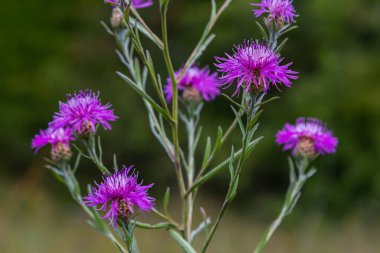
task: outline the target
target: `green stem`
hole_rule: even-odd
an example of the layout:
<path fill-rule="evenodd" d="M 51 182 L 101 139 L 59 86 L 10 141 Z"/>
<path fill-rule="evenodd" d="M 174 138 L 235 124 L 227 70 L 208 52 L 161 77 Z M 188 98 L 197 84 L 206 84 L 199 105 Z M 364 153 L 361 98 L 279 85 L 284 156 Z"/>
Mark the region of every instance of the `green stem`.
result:
<path fill-rule="evenodd" d="M 255 115 L 250 112 L 254 109 L 255 102 L 246 114 L 247 114 L 247 122 L 245 127 L 245 131 L 242 138 L 242 152 L 239 158 L 237 166 L 232 179 L 227 193 L 220 212 L 216 221 L 210 232 L 207 237 L 202 249 L 202 253 L 205 253 L 220 223 L 220 222 L 231 203 L 234 198 L 233 191 L 236 190 L 234 186 L 237 182 L 241 173 L 242 167 L 244 163 L 245 159 L 245 155 L 247 148 L 247 137 L 250 131 L 249 124 L 251 120 Z M 243 96 L 243 101 L 245 101 L 245 99 Z"/>
<path fill-rule="evenodd" d="M 187 106 L 187 110 L 188 118 L 184 119 L 186 127 L 188 138 L 188 146 L 187 169 L 187 177 L 188 181 L 187 182 L 190 188 L 193 184 L 194 180 L 195 166 L 195 159 L 194 155 L 195 151 L 195 134 L 197 127 L 197 122 L 199 117 L 200 111 L 196 110 L 199 109 L 194 107 L 199 106 L 190 102 Z M 184 196 L 185 200 L 185 204 L 183 219 L 184 229 L 185 235 L 185 239 L 190 243 L 191 238 L 194 200 L 195 196 L 191 193 Z M 198 115 L 195 114 L 198 113 Z"/>
<path fill-rule="evenodd" d="M 274 233 L 282 223 L 287 216 L 291 213 L 294 207 L 297 203 L 301 193 L 302 188 L 307 180 L 315 173 L 315 169 L 307 170 L 309 166 L 309 160 L 298 161 L 296 165 L 297 167 L 297 172 L 294 169 L 294 164 L 292 160 L 290 160 L 290 184 L 287 191 L 284 203 L 278 216 L 277 217 L 266 230 L 261 238 L 261 239 L 256 249 L 252 252 L 257 253 L 262 253 L 265 247 L 268 243 Z M 294 174 L 296 173 L 299 175 Z"/>
<path fill-rule="evenodd" d="M 179 137 L 178 106 L 178 88 L 174 70 L 170 55 L 169 48 L 167 28 L 167 3 L 161 8 L 162 30 L 162 35 L 164 48 L 163 51 L 164 58 L 169 76 L 171 80 L 172 84 L 172 89 L 173 93 L 172 100 L 172 114 L 173 122 L 172 127 L 173 143 L 174 147 L 175 159 L 174 163 L 176 168 L 177 178 L 181 195 L 182 197 L 186 192 L 186 188 L 183 177 L 182 173 L 180 153 Z"/>

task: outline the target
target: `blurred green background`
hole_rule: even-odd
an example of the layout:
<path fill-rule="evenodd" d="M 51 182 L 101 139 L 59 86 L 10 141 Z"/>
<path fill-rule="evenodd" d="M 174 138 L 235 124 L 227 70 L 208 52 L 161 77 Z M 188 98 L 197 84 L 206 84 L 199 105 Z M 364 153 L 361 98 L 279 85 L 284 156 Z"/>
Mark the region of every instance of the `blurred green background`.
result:
<path fill-rule="evenodd" d="M 266 137 L 246 163 L 238 198 L 221 227 L 211 248 L 211 252 L 250 252 L 265 227 L 275 217 L 287 186 L 287 167 L 286 156 L 274 142 L 274 133 L 288 121 L 293 122 L 299 116 L 312 116 L 326 121 L 340 140 L 337 155 L 320 158 L 316 163 L 319 172 L 306 186 L 301 200 L 294 213 L 275 236 L 266 252 L 380 252 L 380 243 L 375 235 L 380 233 L 380 46 L 380 2 L 376 0 L 320 0 L 302 1 L 294 0 L 299 16 L 297 20 L 299 28 L 290 34 L 290 40 L 282 55 L 294 63 L 293 68 L 301 73 L 291 89 L 284 88 L 282 92 L 272 91 L 270 95 L 280 95 L 281 99 L 265 106 L 259 134 Z M 142 103 L 137 95 L 116 76 L 115 70 L 125 71 L 114 52 L 114 41 L 99 24 L 100 19 L 108 22 L 111 8 L 104 5 L 102 0 L 26 0 L 22 1 L 1 1 L 0 6 L 0 113 L 1 117 L 0 132 L 0 252 L 116 252 L 112 245 L 86 224 L 80 209 L 72 202 L 66 191 L 43 167 L 43 151 L 36 157 L 30 148 L 30 140 L 39 128 L 45 128 L 66 93 L 88 88 L 101 91 L 102 101 L 110 101 L 120 120 L 113 124 L 113 131 L 102 133 L 106 162 L 110 163 L 113 152 L 125 164 L 136 164 L 146 182 L 155 182 L 154 196 L 160 200 L 166 185 L 175 185 L 175 178 L 170 163 L 150 132 Z M 194 47 L 208 18 L 210 3 L 206 0 L 173 0 L 169 12 L 170 41 L 175 66 L 179 68 Z M 231 51 L 232 46 L 248 38 L 260 38 L 249 4 L 254 0 L 234 0 L 214 30 L 217 36 L 198 64 L 213 66 L 213 57 Z M 218 125 L 226 125 L 232 118 L 224 99 L 220 98 L 214 103 L 207 104 L 202 119 L 206 134 L 214 135 Z M 215 216 L 227 186 L 227 173 L 219 176 L 201 191 L 203 196 L 199 203 Z M 143 252 L 180 252 L 165 233 L 139 231 Z M 155 32 L 161 33 L 157 2 L 154 7 L 140 11 Z M 79 172 L 81 181 L 88 183 L 99 177 L 90 163 L 84 163 Z M 162 58 L 151 43 L 146 42 L 162 76 L 166 76 Z M 221 152 L 220 159 L 229 153 L 227 148 Z M 175 200 L 172 207 L 177 210 Z"/>

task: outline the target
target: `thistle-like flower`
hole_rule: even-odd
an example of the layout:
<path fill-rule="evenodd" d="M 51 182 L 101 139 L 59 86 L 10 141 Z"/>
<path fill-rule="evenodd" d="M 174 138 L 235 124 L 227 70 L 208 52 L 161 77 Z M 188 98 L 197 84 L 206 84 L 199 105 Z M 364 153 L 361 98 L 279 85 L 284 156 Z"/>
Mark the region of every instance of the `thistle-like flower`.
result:
<path fill-rule="evenodd" d="M 223 84 L 230 85 L 235 81 L 237 81 L 236 95 L 242 87 L 247 93 L 251 90 L 256 91 L 262 91 L 266 93 L 272 85 L 278 87 L 279 83 L 289 87 L 292 85 L 291 79 L 297 79 L 298 72 L 293 71 L 289 69 L 290 63 L 284 65 L 280 65 L 283 60 L 284 59 L 267 45 L 250 40 L 251 41 L 245 41 L 243 44 L 236 46 L 233 55 L 226 54 L 226 57 L 216 57 L 217 63 L 215 64 L 219 71 L 222 75 L 221 79 Z"/>
<path fill-rule="evenodd" d="M 287 123 L 282 130 L 279 131 L 276 136 L 276 142 L 280 145 L 284 145 L 284 150 L 292 150 L 293 157 L 299 154 L 309 157 L 309 158 L 314 156 L 317 154 L 322 155 L 326 154 L 335 153 L 338 142 L 337 138 L 333 136 L 333 134 L 320 120 L 312 118 L 304 119 L 306 118 L 298 118 L 295 125 L 292 125 Z"/>
<path fill-rule="evenodd" d="M 51 128 L 44 130 L 40 130 L 40 133 L 35 136 L 32 141 L 32 147 L 35 151 L 37 153 L 40 149 L 49 144 L 51 145 L 51 155 L 52 159 L 56 161 L 62 159 L 60 158 L 66 159 L 70 159 L 71 155 L 72 155 L 70 147 L 70 141 L 74 140 L 70 129 L 66 129 L 60 128 L 55 130 Z"/>
<path fill-rule="evenodd" d="M 201 69 L 197 66 L 193 66 L 189 68 L 182 78 L 178 83 L 178 90 L 183 92 L 182 93 L 183 100 L 199 102 L 200 100 L 211 101 L 215 99 L 220 93 L 219 89 L 221 85 L 216 73 L 211 73 L 208 67 Z M 164 91 L 166 96 L 167 101 L 171 101 L 173 94 L 172 83 L 169 77 L 167 80 L 167 84 Z M 182 70 L 176 72 L 175 76 L 178 77 Z"/>
<path fill-rule="evenodd" d="M 295 17 L 297 16 L 292 0 L 262 0 L 262 2 L 257 4 L 251 4 L 252 6 L 259 7 L 259 9 L 252 10 L 254 14 L 257 18 L 266 13 L 268 14 L 268 21 L 270 22 L 274 21 L 277 24 L 287 23 L 291 23 L 295 22 Z"/>
<path fill-rule="evenodd" d="M 133 172 L 133 166 L 128 167 L 130 168 L 123 167 L 121 171 L 116 171 L 113 175 L 105 176 L 102 183 L 98 184 L 93 188 L 91 193 L 86 197 L 84 197 L 84 204 L 88 206 L 99 206 L 99 210 L 108 211 L 102 219 L 109 219 L 115 228 L 116 228 L 118 220 L 128 220 L 131 216 L 136 214 L 140 211 L 149 211 L 153 209 L 155 199 L 149 196 L 147 192 L 154 184 L 144 186 L 137 182 L 138 175 Z"/>
<path fill-rule="evenodd" d="M 103 105 L 99 98 L 99 93 L 97 94 L 89 90 L 85 91 L 81 91 L 72 95 L 67 95 L 67 102 L 60 102 L 59 107 L 59 112 L 55 113 L 53 120 L 50 125 L 53 129 L 64 128 L 71 129 L 79 134 L 86 134 L 90 132 L 95 133 L 97 124 L 101 124 L 107 130 L 112 128 L 108 121 L 115 121 L 118 117 L 114 115 L 113 110 L 109 109 L 112 106 L 109 104 Z"/>
<path fill-rule="evenodd" d="M 138 9 L 142 8 L 146 8 L 152 6 L 153 4 L 153 0 L 131 0 L 128 2 L 131 3 L 132 4 L 134 8 Z M 105 0 L 106 3 L 109 3 L 113 5 L 121 6 L 121 4 L 126 4 L 128 3 L 127 1 L 123 0 Z"/>

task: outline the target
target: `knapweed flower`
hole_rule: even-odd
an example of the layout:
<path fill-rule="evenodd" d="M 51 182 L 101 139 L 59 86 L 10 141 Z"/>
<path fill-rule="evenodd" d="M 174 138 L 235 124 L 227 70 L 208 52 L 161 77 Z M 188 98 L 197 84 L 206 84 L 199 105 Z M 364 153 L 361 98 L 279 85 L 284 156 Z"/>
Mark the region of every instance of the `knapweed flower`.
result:
<path fill-rule="evenodd" d="M 219 71 L 222 75 L 221 79 L 223 84 L 230 85 L 235 81 L 237 81 L 237 88 L 235 94 L 238 93 L 241 87 L 248 93 L 250 90 L 267 92 L 272 85 L 277 87 L 280 83 L 290 88 L 292 79 L 297 79 L 298 72 L 293 71 L 289 69 L 290 63 L 284 65 L 280 65 L 283 60 L 284 59 L 267 45 L 251 40 L 250 41 L 246 41 L 242 44 L 235 47 L 233 55 L 226 54 L 226 57 L 216 57 L 217 63 L 215 64 Z"/>
<path fill-rule="evenodd" d="M 70 141 L 74 140 L 70 129 L 64 129 L 62 128 L 56 129 L 49 128 L 45 130 L 40 130 L 40 133 L 35 136 L 32 141 L 32 147 L 35 151 L 37 153 L 40 149 L 49 144 L 51 145 L 51 155 L 53 160 L 58 160 L 62 158 L 66 159 L 70 159 L 71 155 L 72 155 L 70 147 Z"/>
<path fill-rule="evenodd" d="M 262 2 L 257 4 L 251 4 L 252 6 L 259 7 L 259 9 L 252 10 L 254 14 L 257 18 L 264 14 L 268 14 L 268 21 L 270 22 L 275 21 L 277 25 L 278 24 L 285 23 L 292 23 L 295 21 L 295 17 L 297 16 L 292 0 L 262 0 Z"/>
<path fill-rule="evenodd" d="M 320 120 L 312 118 L 304 119 L 306 118 L 298 118 L 295 125 L 286 124 L 283 129 L 278 132 L 276 136 L 276 140 L 279 145 L 284 145 L 284 150 L 292 150 L 292 154 L 295 156 L 299 154 L 309 157 L 312 157 L 317 154 L 322 155 L 326 154 L 335 153 L 338 142 L 337 138 L 333 136 L 333 134 Z"/>
<path fill-rule="evenodd" d="M 182 78 L 178 83 L 178 90 L 182 92 L 182 96 L 185 100 L 199 102 L 200 100 L 211 101 L 215 99 L 220 93 L 219 89 L 221 85 L 216 73 L 211 73 L 208 67 L 202 69 L 196 66 L 191 66 L 187 71 Z M 171 101 L 173 94 L 171 78 L 167 78 L 167 84 L 164 91 L 166 96 L 167 101 Z M 181 70 L 177 72 L 176 71 L 175 76 L 178 77 L 181 72 Z"/>
<path fill-rule="evenodd" d="M 67 102 L 60 102 L 59 107 L 59 112 L 55 113 L 53 120 L 49 126 L 55 129 L 62 128 L 68 128 L 80 134 L 86 134 L 90 132 L 95 133 L 97 124 L 101 124 L 106 129 L 111 129 L 110 121 L 114 121 L 118 118 L 114 115 L 113 110 L 109 109 L 112 106 L 109 104 L 103 105 L 99 98 L 99 93 L 95 93 L 90 90 L 85 91 L 81 91 L 72 95 L 67 95 Z"/>
<path fill-rule="evenodd" d="M 146 8 L 152 6 L 153 4 L 153 0 L 131 0 L 128 2 L 132 4 L 134 8 L 138 9 L 142 8 Z M 127 2 L 128 1 L 120 0 L 105 0 L 106 3 L 110 3 L 111 4 L 120 6 L 122 3 L 126 4 Z"/>
<path fill-rule="evenodd" d="M 116 229 L 118 219 L 119 220 L 127 220 L 133 215 L 140 211 L 149 211 L 153 209 L 154 202 L 154 198 L 150 197 L 147 192 L 154 184 L 144 186 L 140 183 L 138 183 L 138 177 L 133 170 L 133 166 L 128 167 L 130 168 L 123 167 L 121 171 L 116 171 L 113 175 L 105 176 L 103 182 L 93 187 L 92 192 L 86 197 L 84 197 L 84 204 L 91 207 L 96 206 L 101 210 L 107 212 L 102 219 L 109 219 Z"/>

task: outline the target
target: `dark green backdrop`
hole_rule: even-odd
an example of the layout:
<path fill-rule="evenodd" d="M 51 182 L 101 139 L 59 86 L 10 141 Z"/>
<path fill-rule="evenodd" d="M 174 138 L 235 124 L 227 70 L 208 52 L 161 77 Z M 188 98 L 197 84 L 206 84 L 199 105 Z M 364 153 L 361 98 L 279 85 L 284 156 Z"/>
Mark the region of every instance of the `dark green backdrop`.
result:
<path fill-rule="evenodd" d="M 274 142 L 274 133 L 288 121 L 293 121 L 299 116 L 312 116 L 327 121 L 340 140 L 337 154 L 320 159 L 316 164 L 319 169 L 317 176 L 307 186 L 303 205 L 309 208 L 322 208 L 330 214 L 340 215 L 349 210 L 379 210 L 380 206 L 376 201 L 380 196 L 380 2 L 375 0 L 324 0 L 296 1 L 299 29 L 290 34 L 290 40 L 283 54 L 287 61 L 294 61 L 293 68 L 300 72 L 300 76 L 291 89 L 284 88 L 282 94 L 272 90 L 271 95 L 280 95 L 281 99 L 266 106 L 259 133 L 266 136 L 246 165 L 238 203 L 243 207 L 251 204 L 266 194 L 282 194 L 287 184 L 287 169 L 286 156 Z M 118 154 L 120 160 L 127 164 L 135 163 L 148 182 L 155 181 L 158 193 L 174 181 L 172 169 L 163 152 L 150 133 L 142 104 L 138 96 L 116 76 L 115 70 L 124 70 L 114 52 L 114 43 L 99 24 L 99 20 L 108 20 L 111 9 L 103 4 L 102 0 L 26 0 L 22 1 L 1 1 L 0 6 L 0 113 L 1 117 L 0 132 L 0 168 L 2 172 L 2 181 L 9 185 L 21 176 L 31 164 L 38 170 L 42 170 L 39 156 L 35 157 L 30 147 L 30 140 L 39 128 L 44 128 L 56 109 L 58 101 L 64 99 L 65 94 L 79 89 L 90 88 L 101 91 L 103 101 L 111 101 L 120 120 L 114 124 L 113 132 L 103 132 L 104 152 L 110 158 L 114 152 Z M 169 21 L 170 42 L 176 68 L 180 67 L 194 46 L 208 17 L 210 5 L 207 0 L 173 0 L 170 6 Z M 198 64 L 212 66 L 215 55 L 221 55 L 226 51 L 231 52 L 232 45 L 246 38 L 259 37 L 248 0 L 236 0 L 224 15 L 215 30 L 217 37 Z M 215 103 L 207 104 L 203 118 L 207 133 L 214 134 L 218 124 L 226 124 L 232 117 L 223 98 L 219 98 Z M 141 11 L 154 31 L 160 32 L 156 4 L 153 8 Z M 206 190 L 217 197 L 227 182 L 222 174 Z M 152 48 L 153 60 L 159 65 L 162 76 L 166 76 L 160 55 Z M 94 169 L 89 166 L 84 166 L 82 178 L 92 181 Z M 146 47 L 153 48 L 148 42 Z"/>

